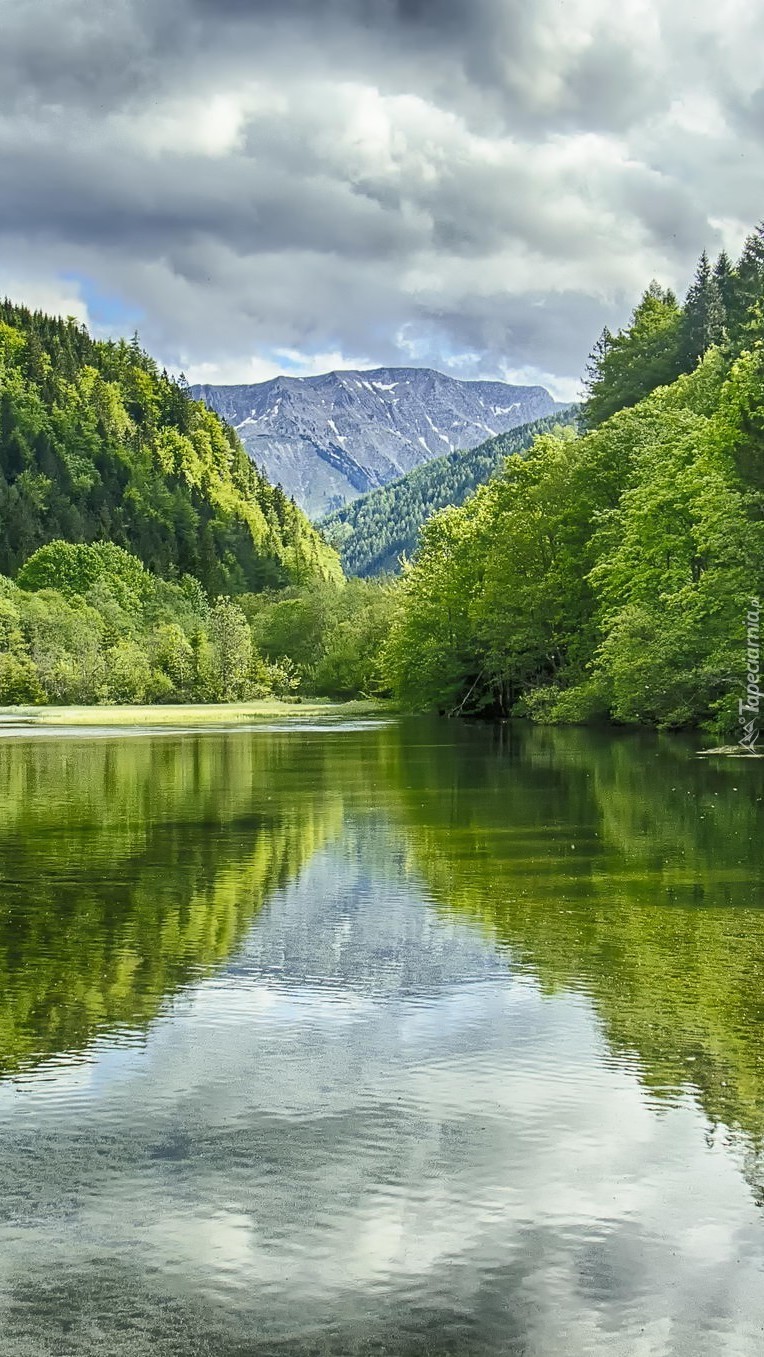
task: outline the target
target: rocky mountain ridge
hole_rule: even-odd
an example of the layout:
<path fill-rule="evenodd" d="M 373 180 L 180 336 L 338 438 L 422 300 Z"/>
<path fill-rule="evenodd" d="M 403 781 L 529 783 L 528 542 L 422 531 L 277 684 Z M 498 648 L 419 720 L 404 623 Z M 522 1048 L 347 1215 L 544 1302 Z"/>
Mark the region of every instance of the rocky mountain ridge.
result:
<path fill-rule="evenodd" d="M 313 517 L 318 517 L 432 459 L 459 448 L 469 448 L 516 427 L 552 414 L 562 408 L 542 386 L 516 386 L 497 381 L 461 381 L 430 369 L 401 367 L 333 372 L 313 377 L 281 377 L 250 385 L 196 385 L 191 392 L 235 427 L 251 459 Z"/>

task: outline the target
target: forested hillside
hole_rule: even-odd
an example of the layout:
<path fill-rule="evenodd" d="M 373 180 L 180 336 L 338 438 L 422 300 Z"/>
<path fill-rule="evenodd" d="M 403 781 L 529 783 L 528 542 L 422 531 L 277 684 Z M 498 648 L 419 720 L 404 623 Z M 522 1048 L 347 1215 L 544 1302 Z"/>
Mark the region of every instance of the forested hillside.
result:
<path fill-rule="evenodd" d="M 343 567 L 348 574 L 365 576 L 398 571 L 402 557 L 414 555 L 421 526 L 434 513 L 447 506 L 459 506 L 504 463 L 505 458 L 526 452 L 538 434 L 575 422 L 576 410 L 572 410 L 535 421 L 485 441 L 475 448 L 454 451 L 416 468 L 386 486 L 371 492 L 322 520 L 319 525 L 327 539 L 340 553 Z"/>
<path fill-rule="evenodd" d="M 24 565 L 14 581 L 0 575 L 0 705 L 247 701 L 272 695 L 287 697 L 299 690 L 332 696 L 379 692 L 383 682 L 378 668 L 383 641 L 389 626 L 389 590 L 375 581 L 316 581 L 282 590 L 211 599 L 195 578 L 187 574 L 179 581 L 162 579 L 148 571 L 139 559 L 112 543 L 76 544 L 57 541 L 42 546 Z"/>
<path fill-rule="evenodd" d="M 75 322 L 33 312 L 7 302 L 0 303 L 0 574 L 13 576 L 36 549 L 55 538 L 75 542 L 110 541 L 135 554 L 156 575 L 171 578 L 191 574 L 213 593 L 235 593 L 317 578 L 340 578 L 338 559 L 280 488 L 271 486 L 249 461 L 233 431 L 156 365 L 137 343 L 95 341 Z"/>
<path fill-rule="evenodd" d="M 712 267 L 704 254 L 683 306 L 655 283 L 649 287 L 624 332 L 602 336 L 592 357 L 583 419 L 588 432 L 578 438 L 570 428 L 542 434 L 527 457 L 514 459 L 460 508 L 443 510 L 424 526 L 420 551 L 404 577 L 386 659 L 397 693 L 411 705 L 461 712 L 525 713 L 542 720 L 615 720 L 671 727 L 705 724 L 730 733 L 738 728 L 738 703 L 745 693 L 748 664 L 746 619 L 764 590 L 764 232 L 755 231 L 734 267 L 723 254 Z"/>

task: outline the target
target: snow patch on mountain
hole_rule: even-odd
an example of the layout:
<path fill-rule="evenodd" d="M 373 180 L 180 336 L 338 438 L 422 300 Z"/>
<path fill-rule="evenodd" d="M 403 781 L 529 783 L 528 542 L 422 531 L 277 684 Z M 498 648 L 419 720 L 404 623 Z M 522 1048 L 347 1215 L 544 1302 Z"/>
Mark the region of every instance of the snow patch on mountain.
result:
<path fill-rule="evenodd" d="M 250 456 L 272 482 L 281 484 L 303 509 L 316 518 L 444 453 L 444 449 L 471 448 L 487 438 L 563 409 L 541 386 L 519 387 L 500 382 L 462 381 L 425 368 L 385 368 L 368 371 L 337 371 L 309 378 L 282 377 L 247 386 L 195 386 L 191 392 L 235 427 Z"/>

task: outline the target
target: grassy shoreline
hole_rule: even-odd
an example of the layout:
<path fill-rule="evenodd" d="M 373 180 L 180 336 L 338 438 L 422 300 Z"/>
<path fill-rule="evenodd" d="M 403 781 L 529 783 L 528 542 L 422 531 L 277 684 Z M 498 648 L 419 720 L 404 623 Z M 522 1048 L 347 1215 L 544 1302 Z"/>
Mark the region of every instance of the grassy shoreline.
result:
<path fill-rule="evenodd" d="M 152 726 L 177 727 L 248 724 L 263 720 L 287 718 L 296 720 L 315 719 L 319 717 L 364 717 L 387 714 L 393 710 L 391 704 L 369 699 L 359 699 L 342 702 L 319 698 L 288 702 L 273 698 L 243 703 L 139 705 L 47 706 L 25 706 L 0 708 L 0 729 L 23 730 L 38 727 L 62 726 L 123 727 Z"/>

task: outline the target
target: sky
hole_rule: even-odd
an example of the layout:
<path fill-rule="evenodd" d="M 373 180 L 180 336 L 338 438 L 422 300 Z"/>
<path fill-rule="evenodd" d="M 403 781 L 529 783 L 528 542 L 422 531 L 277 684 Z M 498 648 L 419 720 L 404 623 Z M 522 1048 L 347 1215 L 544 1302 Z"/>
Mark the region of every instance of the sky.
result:
<path fill-rule="evenodd" d="M 575 398 L 588 353 L 603 327 L 622 325 L 650 278 L 684 291 L 701 249 L 738 251 L 746 232 L 764 215 L 764 7 L 749 0 L 422 0 L 64 0 L 0 0 L 0 294 L 83 319 L 100 335 L 138 332 L 158 359 L 193 381 L 254 382 L 285 372 L 298 375 L 345 367 L 425 364 L 460 377 L 542 382 L 560 399 Z"/>

